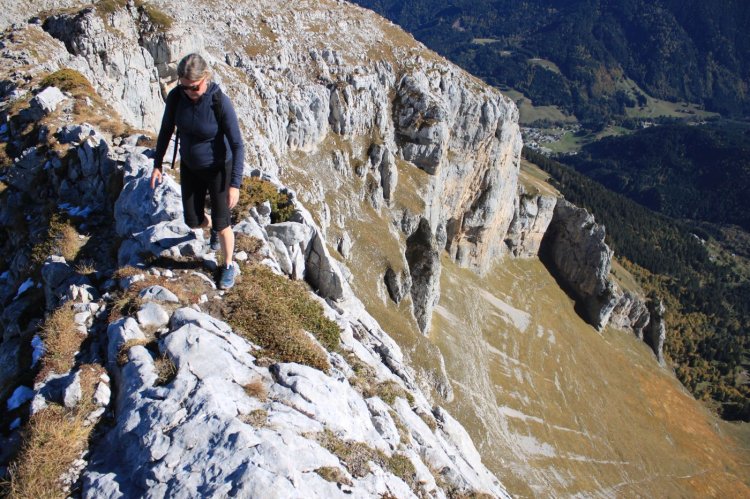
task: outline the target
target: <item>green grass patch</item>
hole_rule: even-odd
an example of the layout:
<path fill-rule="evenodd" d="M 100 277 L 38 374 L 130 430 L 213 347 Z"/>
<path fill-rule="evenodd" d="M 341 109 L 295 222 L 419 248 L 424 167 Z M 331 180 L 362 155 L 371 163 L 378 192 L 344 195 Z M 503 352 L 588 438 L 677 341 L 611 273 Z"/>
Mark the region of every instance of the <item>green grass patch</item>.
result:
<path fill-rule="evenodd" d="M 326 430 L 322 433 L 317 435 L 318 442 L 325 448 L 338 457 L 345 466 L 351 475 L 357 478 L 363 478 L 372 472 L 368 463 L 373 462 L 402 479 L 416 493 L 419 489 L 419 484 L 416 478 L 416 470 L 408 457 L 402 454 L 394 454 L 390 457 L 380 450 L 371 447 L 364 443 L 355 441 L 346 441 L 338 437 L 331 430 Z"/>
<path fill-rule="evenodd" d="M 322 467 L 315 470 L 315 472 L 327 481 L 344 485 L 351 486 L 352 484 L 351 480 L 347 477 L 341 469 L 337 467 Z"/>
<path fill-rule="evenodd" d="M 297 362 L 328 372 L 330 368 L 325 351 L 304 332 L 309 332 L 328 350 L 338 349 L 340 332 L 336 323 L 325 317 L 321 305 L 309 297 L 309 292 L 304 284 L 275 274 L 264 265 L 251 265 L 243 268 L 243 278 L 225 297 L 223 315 L 238 332 L 263 348 L 267 356 L 283 362 Z"/>
<path fill-rule="evenodd" d="M 290 194 L 283 192 L 279 192 L 275 185 L 268 181 L 263 180 L 256 177 L 244 177 L 240 191 L 240 197 L 237 205 L 235 211 L 241 218 L 245 218 L 248 214 L 250 209 L 266 201 L 270 202 L 271 208 L 271 217 L 272 223 L 278 223 L 288 221 L 294 212 L 295 209 Z"/>
<path fill-rule="evenodd" d="M 136 1 L 136 5 L 141 12 L 145 13 L 151 24 L 159 31 L 168 31 L 173 25 L 174 21 L 170 16 L 159 9 L 152 4 L 140 1 Z"/>

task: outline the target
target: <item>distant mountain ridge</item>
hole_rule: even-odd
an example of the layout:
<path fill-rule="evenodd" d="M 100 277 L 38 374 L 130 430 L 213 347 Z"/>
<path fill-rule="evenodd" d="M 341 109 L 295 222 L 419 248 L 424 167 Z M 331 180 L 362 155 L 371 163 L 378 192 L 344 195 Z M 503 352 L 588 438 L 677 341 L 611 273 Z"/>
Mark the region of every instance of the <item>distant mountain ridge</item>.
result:
<path fill-rule="evenodd" d="M 707 109 L 734 116 L 747 116 L 750 111 L 747 83 L 750 79 L 750 43 L 743 29 L 750 23 L 750 7 L 743 1 L 710 2 L 665 0 L 568 0 L 564 1 L 536 0 L 521 3 L 505 0 L 492 1 L 440 0 L 431 3 L 420 0 L 356 0 L 361 5 L 373 9 L 412 32 L 420 41 L 492 84 L 510 86 L 523 92 L 538 104 L 553 104 L 573 113 L 581 120 L 594 123 L 624 114 L 625 108 L 637 106 L 646 96 L 624 86 L 624 78 L 632 78 L 648 95 L 672 101 L 685 100 L 703 104 Z M 534 62 L 535 58 L 549 59 L 558 66 L 552 69 Z"/>

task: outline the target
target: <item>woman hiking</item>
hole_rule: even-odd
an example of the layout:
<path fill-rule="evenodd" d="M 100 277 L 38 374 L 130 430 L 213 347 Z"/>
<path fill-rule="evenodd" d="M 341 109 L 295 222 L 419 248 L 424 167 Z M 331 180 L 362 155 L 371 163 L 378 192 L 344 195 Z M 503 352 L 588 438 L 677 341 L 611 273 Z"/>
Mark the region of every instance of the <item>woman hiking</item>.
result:
<path fill-rule="evenodd" d="M 180 181 L 185 224 L 192 228 L 207 228 L 212 230 L 211 247 L 216 250 L 216 238 L 223 254 L 223 262 L 219 284 L 219 289 L 229 289 L 234 285 L 237 269 L 233 260 L 234 236 L 231 226 L 231 209 L 237 204 L 244 166 L 244 147 L 235 111 L 229 99 L 211 79 L 211 73 L 204 58 L 194 53 L 184 57 L 177 66 L 178 84 L 168 95 L 157 142 L 151 181 L 152 190 L 162 181 L 162 163 L 173 132 L 177 128 L 180 156 Z M 206 192 L 210 197 L 211 213 L 210 218 L 205 211 Z"/>

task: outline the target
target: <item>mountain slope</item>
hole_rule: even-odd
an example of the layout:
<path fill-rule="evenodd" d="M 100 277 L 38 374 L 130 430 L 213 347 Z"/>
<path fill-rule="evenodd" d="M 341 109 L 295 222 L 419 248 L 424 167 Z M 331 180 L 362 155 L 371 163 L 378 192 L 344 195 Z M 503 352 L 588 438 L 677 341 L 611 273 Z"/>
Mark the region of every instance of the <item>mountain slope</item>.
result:
<path fill-rule="evenodd" d="M 57 291 L 53 272 L 43 282 L 25 273 L 32 241 L 13 231 L 3 265 L 3 298 L 24 320 L 4 331 L 2 347 L 25 342 L 20 361 L 31 363 L 30 338 L 41 320 L 42 295 L 73 301 L 89 312 L 102 302 L 81 303 L 89 291 L 125 292 L 113 305 L 125 316 L 92 330 L 84 360 L 107 365 L 118 398 L 104 402 L 114 417 L 105 427 L 110 439 L 94 441 L 96 459 L 84 463 L 84 486 L 110 497 L 155 486 L 155 494 L 173 490 L 264 496 L 270 492 L 345 496 L 351 489 L 363 496 L 426 494 L 441 498 L 483 492 L 503 497 L 499 477 L 515 495 L 606 494 L 627 487 L 646 493 L 703 491 L 712 485 L 730 494 L 746 492 L 738 456 L 716 443 L 736 446 L 711 427 L 711 416 L 701 415 L 694 427 L 707 437 L 710 452 L 697 456 L 685 439 L 681 423 L 639 406 L 673 393 L 668 382 L 654 392 L 628 391 L 639 374 L 626 366 L 643 362 L 647 375 L 664 376 L 652 354 L 627 332 L 616 332 L 615 347 L 577 317 L 575 308 L 538 261 L 516 262 L 506 242 L 513 226 L 529 236 L 518 219 L 522 208 L 533 211 L 536 194 L 517 192 L 520 145 L 515 107 L 507 99 L 420 46 L 408 35 L 367 11 L 339 2 L 299 2 L 282 5 L 272 2 L 212 2 L 185 8 L 184 2 L 154 2 L 173 21 L 168 31 L 156 28 L 154 12 L 115 2 L 113 10 L 67 11 L 13 31 L 6 41 L 9 108 L 12 163 L 3 166 L 23 170 L 4 191 L 3 229 L 11 232 L 14 213 L 42 186 L 50 201 L 82 201 L 81 185 L 100 201 L 99 173 L 117 171 L 110 193 L 120 194 L 114 221 L 116 266 L 143 265 L 149 273 L 122 268 L 106 286 L 111 269 L 96 269 L 87 281 Z M 247 254 L 294 278 L 303 277 L 318 294 L 317 303 L 341 328 L 342 350 L 325 350 L 316 368 L 266 355 L 257 339 L 241 338 L 232 313 L 217 322 L 219 295 L 203 277 L 217 262 L 205 252 L 205 239 L 180 224 L 176 183 L 166 181 L 154 207 L 145 181 L 150 164 L 143 131 L 112 132 L 85 125 L 59 131 L 68 120 L 115 114 L 94 97 L 124 110 L 130 125 L 152 129 L 161 107 L 149 100 L 174 79 L 174 62 L 191 49 L 207 54 L 217 78 L 237 105 L 248 147 L 248 174 L 284 183 L 297 211 L 288 225 L 271 223 L 268 207 L 258 206 L 235 229 L 258 240 L 247 242 Z M 27 130 L 26 109 L 36 110 L 31 93 L 62 67 L 80 73 L 87 94 L 63 96 L 51 116 L 63 121 Z M 184 288 L 179 308 L 153 322 L 135 296 L 141 279 L 172 283 Z M 662 456 L 658 443 L 673 438 L 677 464 L 652 463 L 631 444 L 640 433 L 657 443 L 647 448 Z M 570 386 L 555 387 L 551 359 L 584 369 L 571 369 Z M 675 479 L 665 486 L 649 482 L 654 473 L 696 473 L 692 482 Z M 477 338 L 478 325 L 506 335 L 490 348 Z M 606 385 L 625 389 L 624 401 L 601 402 Z M 613 457 L 622 452 L 633 464 L 625 474 L 610 468 Z M 175 362 L 176 374 L 156 376 L 162 353 Z M 46 383 L 36 395 L 56 406 L 61 394 Z M 58 259 L 49 262 L 76 281 L 82 272 Z M 28 227 L 57 238 L 41 217 L 26 220 Z M 442 407 L 456 408 L 454 414 L 480 444 L 478 449 Z M 617 432 L 599 428 L 598 420 L 612 411 Z M 683 413 L 700 415 L 700 405 L 684 397 Z M 594 433 L 594 444 L 565 434 Z M 92 222 L 71 216 L 77 231 Z M 29 403 L 12 409 L 20 422 Z M 587 478 L 592 471 L 603 475 L 596 483 Z M 206 473 L 174 473 L 198 467 Z M 531 339 L 529 346 L 514 342 L 517 337 Z M 561 456 L 564 465 L 543 462 Z M 608 370 L 610 357 L 620 369 Z"/>

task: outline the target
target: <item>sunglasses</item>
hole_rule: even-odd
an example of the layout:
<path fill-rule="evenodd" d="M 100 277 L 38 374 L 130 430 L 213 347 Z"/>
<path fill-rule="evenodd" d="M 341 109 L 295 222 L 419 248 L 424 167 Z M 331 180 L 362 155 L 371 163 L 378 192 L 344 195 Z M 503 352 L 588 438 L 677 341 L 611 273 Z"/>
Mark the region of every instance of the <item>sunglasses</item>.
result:
<path fill-rule="evenodd" d="M 178 87 L 185 91 L 191 91 L 195 92 L 198 91 L 203 82 L 203 80 L 202 80 L 198 83 L 194 85 L 190 85 L 178 84 Z"/>

